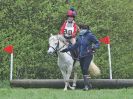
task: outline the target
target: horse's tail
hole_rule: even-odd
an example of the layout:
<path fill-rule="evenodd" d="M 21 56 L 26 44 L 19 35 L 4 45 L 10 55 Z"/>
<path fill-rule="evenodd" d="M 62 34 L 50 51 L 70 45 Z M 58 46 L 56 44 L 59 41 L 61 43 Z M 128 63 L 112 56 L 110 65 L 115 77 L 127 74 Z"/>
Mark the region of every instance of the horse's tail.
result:
<path fill-rule="evenodd" d="M 101 73 L 100 68 L 99 70 L 99 66 L 98 68 L 93 61 L 93 59 L 90 64 L 89 69 L 90 75 L 95 76 L 99 76 Z"/>

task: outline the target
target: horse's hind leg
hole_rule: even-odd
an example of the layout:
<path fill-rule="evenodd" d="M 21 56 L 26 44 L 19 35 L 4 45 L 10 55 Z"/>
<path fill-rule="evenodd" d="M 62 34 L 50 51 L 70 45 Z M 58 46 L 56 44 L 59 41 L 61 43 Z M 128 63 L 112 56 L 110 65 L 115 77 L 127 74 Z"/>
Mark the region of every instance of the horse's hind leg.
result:
<path fill-rule="evenodd" d="M 72 88 L 73 86 L 74 90 L 76 88 L 77 76 L 77 69 L 79 65 L 79 64 L 76 60 L 73 66 L 74 75 Z"/>
<path fill-rule="evenodd" d="M 74 76 L 72 88 L 73 86 L 75 88 L 76 87 L 77 77 L 77 72 L 74 72 Z"/>

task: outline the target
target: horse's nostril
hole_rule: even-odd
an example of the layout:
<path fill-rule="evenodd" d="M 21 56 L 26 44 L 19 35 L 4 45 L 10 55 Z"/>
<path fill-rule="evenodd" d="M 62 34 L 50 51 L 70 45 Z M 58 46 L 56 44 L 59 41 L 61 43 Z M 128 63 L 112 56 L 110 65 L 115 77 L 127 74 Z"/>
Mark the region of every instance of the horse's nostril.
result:
<path fill-rule="evenodd" d="M 52 52 L 49 52 L 50 55 Z"/>

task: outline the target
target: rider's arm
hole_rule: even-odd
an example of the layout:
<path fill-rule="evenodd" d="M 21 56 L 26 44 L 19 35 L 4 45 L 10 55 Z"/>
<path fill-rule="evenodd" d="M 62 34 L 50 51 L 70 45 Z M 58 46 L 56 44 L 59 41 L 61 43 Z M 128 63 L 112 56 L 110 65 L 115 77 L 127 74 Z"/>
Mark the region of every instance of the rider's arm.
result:
<path fill-rule="evenodd" d="M 64 35 L 64 31 L 66 24 L 66 20 L 61 27 L 60 29 L 60 33 L 58 34 Z"/>
<path fill-rule="evenodd" d="M 77 33 L 79 32 L 79 28 L 77 24 L 75 22 L 74 24 L 73 28 L 74 26 L 74 31 L 72 35 L 72 37 L 76 37 Z"/>

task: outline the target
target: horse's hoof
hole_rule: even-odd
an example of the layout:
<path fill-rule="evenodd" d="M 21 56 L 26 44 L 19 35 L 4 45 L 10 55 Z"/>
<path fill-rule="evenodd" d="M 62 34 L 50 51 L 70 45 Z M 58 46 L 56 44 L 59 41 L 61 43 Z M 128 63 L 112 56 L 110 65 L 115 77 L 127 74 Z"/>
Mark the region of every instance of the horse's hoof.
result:
<path fill-rule="evenodd" d="M 67 91 L 67 88 L 64 88 L 64 91 Z"/>
<path fill-rule="evenodd" d="M 72 90 L 75 90 L 75 87 L 71 87 Z"/>

